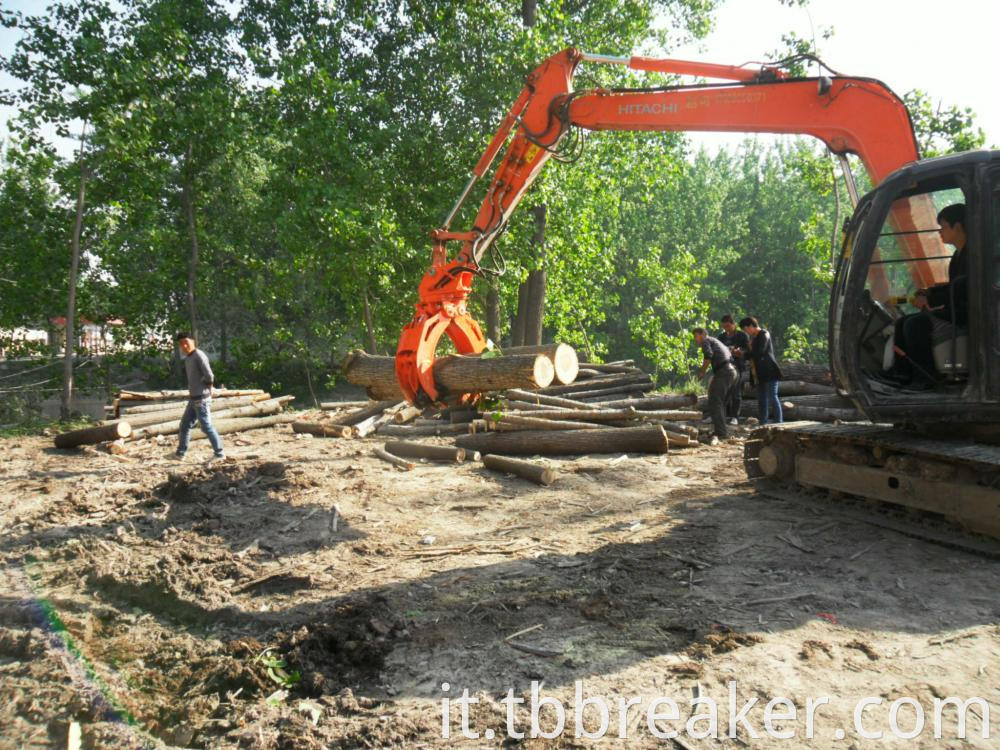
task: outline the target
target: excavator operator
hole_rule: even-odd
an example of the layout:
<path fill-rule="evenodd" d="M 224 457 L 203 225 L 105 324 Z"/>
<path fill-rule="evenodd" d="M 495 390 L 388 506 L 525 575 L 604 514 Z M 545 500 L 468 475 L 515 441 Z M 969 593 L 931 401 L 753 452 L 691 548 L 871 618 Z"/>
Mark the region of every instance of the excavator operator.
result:
<path fill-rule="evenodd" d="M 901 382 L 912 388 L 931 388 L 936 384 L 937 374 L 933 353 L 934 339 L 948 339 L 967 326 L 968 314 L 968 259 L 965 204 L 953 204 L 942 209 L 937 216 L 940 238 L 943 244 L 955 246 L 949 265 L 949 281 L 917 292 L 912 300 L 919 312 L 901 317 L 895 323 L 895 346 L 896 362 L 893 373 Z"/>

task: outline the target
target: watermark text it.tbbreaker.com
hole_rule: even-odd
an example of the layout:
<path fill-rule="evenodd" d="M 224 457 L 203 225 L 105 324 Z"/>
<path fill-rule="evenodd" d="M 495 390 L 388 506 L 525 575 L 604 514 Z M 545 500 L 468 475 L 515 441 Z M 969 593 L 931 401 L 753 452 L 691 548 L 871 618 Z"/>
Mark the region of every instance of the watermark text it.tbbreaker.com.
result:
<path fill-rule="evenodd" d="M 481 702 L 465 688 L 460 695 L 447 683 L 442 683 L 441 716 L 442 738 L 491 740 L 502 734 L 514 739 L 570 737 L 591 739 L 616 738 L 626 739 L 646 732 L 657 740 L 684 736 L 694 739 L 736 737 L 755 739 L 765 736 L 782 740 L 853 736 L 864 739 L 933 737 L 955 739 L 978 736 L 988 740 L 991 736 L 990 704 L 982 698 L 936 698 L 928 705 L 908 696 L 890 700 L 873 695 L 854 701 L 849 726 L 835 726 L 833 706 L 842 701 L 825 697 L 808 697 L 802 707 L 785 697 L 776 697 L 763 704 L 757 696 L 739 700 L 736 681 L 728 682 L 728 695 L 719 700 L 704 695 L 679 701 L 668 697 L 620 696 L 609 698 L 585 695 L 582 681 L 575 681 L 573 701 L 566 706 L 558 697 L 542 694 L 539 682 L 532 681 L 529 698 L 517 696 L 511 688 L 499 702 L 506 710 L 505 722 L 497 726 L 476 726 L 471 717 L 472 707 Z M 720 720 L 720 706 L 729 710 Z"/>

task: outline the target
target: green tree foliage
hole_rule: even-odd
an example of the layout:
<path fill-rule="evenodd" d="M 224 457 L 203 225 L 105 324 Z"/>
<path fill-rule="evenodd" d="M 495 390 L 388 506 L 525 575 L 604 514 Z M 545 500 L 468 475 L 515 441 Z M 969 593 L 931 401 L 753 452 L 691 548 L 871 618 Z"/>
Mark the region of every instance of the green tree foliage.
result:
<path fill-rule="evenodd" d="M 907 93 L 903 99 L 910 112 L 922 157 L 926 158 L 982 148 L 985 143 L 985 134 L 975 123 L 975 113 L 970 107 L 946 106 L 940 101 L 936 102 L 926 92 L 916 89 Z"/>
<path fill-rule="evenodd" d="M 60 0 L 34 15 L 0 14 L 23 33 L 0 67 L 23 84 L 5 97 L 21 107 L 0 173 L 0 328 L 39 323 L 62 313 L 76 188 L 82 173 L 88 179 L 79 310 L 91 320 L 123 319 L 123 338 L 142 353 L 157 352 L 166 373 L 172 330 L 193 325 L 221 357 L 218 372 L 229 384 L 250 383 L 270 388 L 323 386 L 342 351 L 366 341 L 364 300 L 371 302 L 373 335 L 381 352 L 392 352 L 431 254 L 427 232 L 439 224 L 532 68 L 566 45 L 608 55 L 655 49 L 707 33 L 718 0 L 550 0 L 538 3 L 528 24 L 521 3 L 369 0 Z M 681 134 L 600 133 L 592 135 L 576 164 L 549 164 L 522 205 L 546 204 L 546 338 L 568 341 L 600 357 L 635 357 L 670 378 L 685 378 L 694 359 L 688 331 L 727 312 L 757 314 L 791 354 L 823 358 L 831 251 L 846 204 L 828 155 L 811 143 L 790 140 L 771 147 L 750 140 L 735 152 L 694 152 Z M 498 246 L 509 269 L 499 282 L 505 330 L 515 305 L 517 285 L 538 262 L 529 211 L 516 212 Z M 981 143 L 968 111 L 932 109 L 928 97 L 914 95 L 915 120 L 927 149 L 958 149 Z M 612 67 L 583 66 L 578 87 L 670 82 Z M 77 136 L 86 122 L 88 137 L 84 152 L 60 157 L 46 135 Z M 453 224 L 456 230 L 470 226 L 485 188 L 480 185 Z M 810 52 L 814 45 L 789 35 L 788 52 Z M 481 320 L 485 284 L 478 280 L 472 303 Z"/>

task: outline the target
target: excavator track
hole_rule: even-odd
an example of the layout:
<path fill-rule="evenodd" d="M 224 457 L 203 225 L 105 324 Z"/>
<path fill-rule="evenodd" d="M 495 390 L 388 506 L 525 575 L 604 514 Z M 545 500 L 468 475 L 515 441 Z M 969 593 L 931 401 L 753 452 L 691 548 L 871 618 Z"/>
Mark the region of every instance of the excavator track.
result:
<path fill-rule="evenodd" d="M 942 441 L 903 431 L 888 424 L 831 424 L 811 422 L 793 422 L 762 427 L 752 432 L 744 446 L 744 465 L 749 478 L 763 480 L 762 487 L 791 491 L 805 487 L 829 491 L 836 497 L 855 497 L 892 506 L 913 516 L 942 517 L 968 530 L 1000 541 L 1000 447 L 952 440 Z"/>

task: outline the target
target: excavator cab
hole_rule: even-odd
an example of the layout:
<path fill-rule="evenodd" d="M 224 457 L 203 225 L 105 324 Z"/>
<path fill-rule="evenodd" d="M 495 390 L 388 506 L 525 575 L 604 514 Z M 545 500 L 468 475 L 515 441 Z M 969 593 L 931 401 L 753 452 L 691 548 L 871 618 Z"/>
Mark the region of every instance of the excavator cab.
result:
<path fill-rule="evenodd" d="M 897 170 L 860 201 L 849 225 L 835 280 L 830 316 L 830 352 L 837 384 L 874 421 L 917 426 L 996 423 L 1000 417 L 1000 152 L 983 151 L 919 161 Z M 960 203 L 966 205 L 968 272 L 961 283 L 949 283 L 946 294 L 967 294 L 968 322 L 952 322 L 935 318 L 930 335 L 934 364 L 934 387 L 920 390 L 911 389 L 886 377 L 896 358 L 894 333 L 902 316 L 919 312 L 912 304 L 914 291 L 949 282 L 949 264 L 955 248 L 944 244 L 938 236 L 937 213 L 944 207 Z"/>

